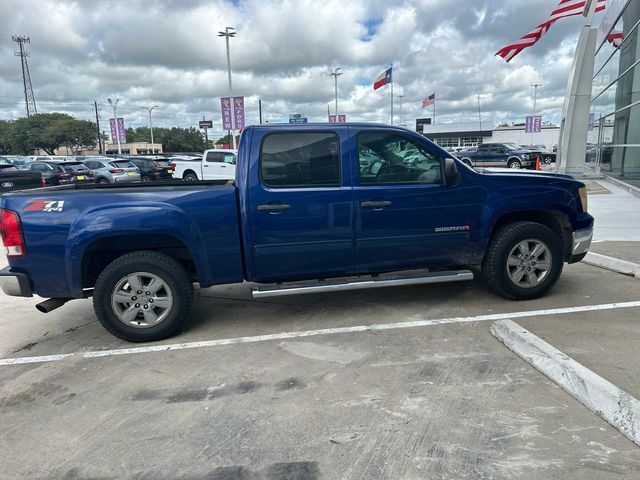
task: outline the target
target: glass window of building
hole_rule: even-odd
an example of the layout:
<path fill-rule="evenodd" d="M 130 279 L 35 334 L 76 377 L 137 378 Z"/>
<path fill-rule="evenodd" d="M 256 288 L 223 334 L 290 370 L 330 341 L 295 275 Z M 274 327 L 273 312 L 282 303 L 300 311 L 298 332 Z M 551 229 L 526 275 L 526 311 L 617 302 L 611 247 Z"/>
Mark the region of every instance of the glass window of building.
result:
<path fill-rule="evenodd" d="M 629 183 L 640 184 L 640 43 L 639 39 L 640 19 L 640 2 L 635 0 L 612 0 L 608 2 L 607 11 L 599 27 L 592 95 L 591 111 L 594 119 L 590 124 L 586 162 L 595 162 L 602 170 L 611 172 L 614 176 L 623 178 Z"/>

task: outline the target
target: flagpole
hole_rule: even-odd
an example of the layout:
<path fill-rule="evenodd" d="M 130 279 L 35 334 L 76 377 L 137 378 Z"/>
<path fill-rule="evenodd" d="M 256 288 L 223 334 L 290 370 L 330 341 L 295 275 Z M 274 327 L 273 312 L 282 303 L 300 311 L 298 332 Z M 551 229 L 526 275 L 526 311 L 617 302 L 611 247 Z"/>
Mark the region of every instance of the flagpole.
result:
<path fill-rule="evenodd" d="M 394 99 L 393 94 L 393 85 L 394 81 L 393 76 L 393 69 L 392 71 L 393 66 L 391 64 L 391 109 L 390 107 L 391 113 L 391 125 L 395 124 L 394 123 L 393 103 Z"/>
<path fill-rule="evenodd" d="M 436 122 L 436 92 L 434 91 L 433 107 L 434 113 L 434 125 Z"/>

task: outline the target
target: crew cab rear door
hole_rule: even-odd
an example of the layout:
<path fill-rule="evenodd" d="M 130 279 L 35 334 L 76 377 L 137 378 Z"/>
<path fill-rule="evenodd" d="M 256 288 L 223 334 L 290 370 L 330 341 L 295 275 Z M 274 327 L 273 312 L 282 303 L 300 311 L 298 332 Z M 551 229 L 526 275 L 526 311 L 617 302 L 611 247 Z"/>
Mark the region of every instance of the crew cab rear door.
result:
<path fill-rule="evenodd" d="M 354 257 L 353 242 L 353 196 L 348 159 L 348 139 L 346 127 L 331 129 L 321 127 L 316 130 L 305 127 L 298 129 L 293 127 L 280 130 L 256 129 L 252 138 L 248 182 L 248 213 L 250 221 L 253 267 L 253 279 L 262 282 L 318 278 L 352 274 Z"/>
<path fill-rule="evenodd" d="M 379 129 L 362 129 L 353 136 L 354 166 L 357 170 L 354 174 L 354 207 L 356 211 L 356 273 L 360 274 L 427 267 L 463 265 L 471 253 L 470 232 L 477 223 L 479 212 L 479 196 L 473 190 L 462 187 L 446 185 L 443 178 L 443 158 L 434 148 L 409 133 Z"/>
<path fill-rule="evenodd" d="M 202 162 L 202 180 L 216 180 L 225 179 L 230 180 L 235 178 L 235 172 L 236 168 L 235 163 L 235 155 L 228 152 L 207 151 L 207 152 Z"/>

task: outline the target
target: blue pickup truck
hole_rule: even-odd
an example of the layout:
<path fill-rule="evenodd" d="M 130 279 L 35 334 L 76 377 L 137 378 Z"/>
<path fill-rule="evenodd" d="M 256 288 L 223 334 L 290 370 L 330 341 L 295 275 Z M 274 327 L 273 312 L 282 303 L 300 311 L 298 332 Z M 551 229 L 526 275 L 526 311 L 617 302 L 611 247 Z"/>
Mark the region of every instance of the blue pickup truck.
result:
<path fill-rule="evenodd" d="M 582 260 L 591 243 L 593 219 L 587 212 L 586 186 L 568 176 L 518 171 L 504 173 L 476 172 L 422 136 L 404 129 L 375 124 L 250 126 L 243 131 L 240 141 L 236 180 L 147 184 L 71 185 L 4 194 L 0 204 L 2 236 L 10 266 L 0 272 L 0 286 L 8 295 L 51 297 L 37 306 L 47 312 L 72 299 L 92 296 L 97 317 L 108 331 L 128 341 L 152 341 L 172 336 L 183 329 L 192 303 L 194 282 L 202 287 L 252 281 L 253 297 L 468 280 L 479 270 L 494 291 L 509 299 L 531 299 L 543 295 L 558 281 L 564 263 Z"/>

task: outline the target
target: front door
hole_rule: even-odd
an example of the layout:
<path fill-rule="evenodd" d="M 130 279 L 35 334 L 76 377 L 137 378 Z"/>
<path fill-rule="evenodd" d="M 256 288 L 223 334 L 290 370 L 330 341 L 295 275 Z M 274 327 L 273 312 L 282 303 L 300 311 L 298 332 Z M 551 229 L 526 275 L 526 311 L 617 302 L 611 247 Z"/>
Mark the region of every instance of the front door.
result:
<path fill-rule="evenodd" d="M 472 253 L 470 234 L 477 226 L 483 194 L 476 187 L 450 186 L 443 183 L 443 160 L 433 147 L 412 135 L 364 129 L 353 138 L 357 159 L 359 183 L 354 186 L 354 204 L 356 211 L 356 273 L 360 274 L 377 272 L 441 266 L 464 265 Z"/>
<path fill-rule="evenodd" d="M 202 164 L 202 172 L 203 180 L 218 180 L 223 179 L 230 180 L 235 179 L 235 155 L 230 152 L 224 152 L 208 151 Z"/>
<path fill-rule="evenodd" d="M 337 130 L 321 129 L 315 131 L 306 128 L 266 134 L 260 128 L 254 131 L 251 146 L 252 157 L 259 154 L 259 161 L 250 164 L 249 207 L 254 280 L 262 282 L 307 279 L 349 275 L 353 270 L 354 251 L 353 246 L 353 195 L 348 165 L 348 141 L 346 127 Z"/>

